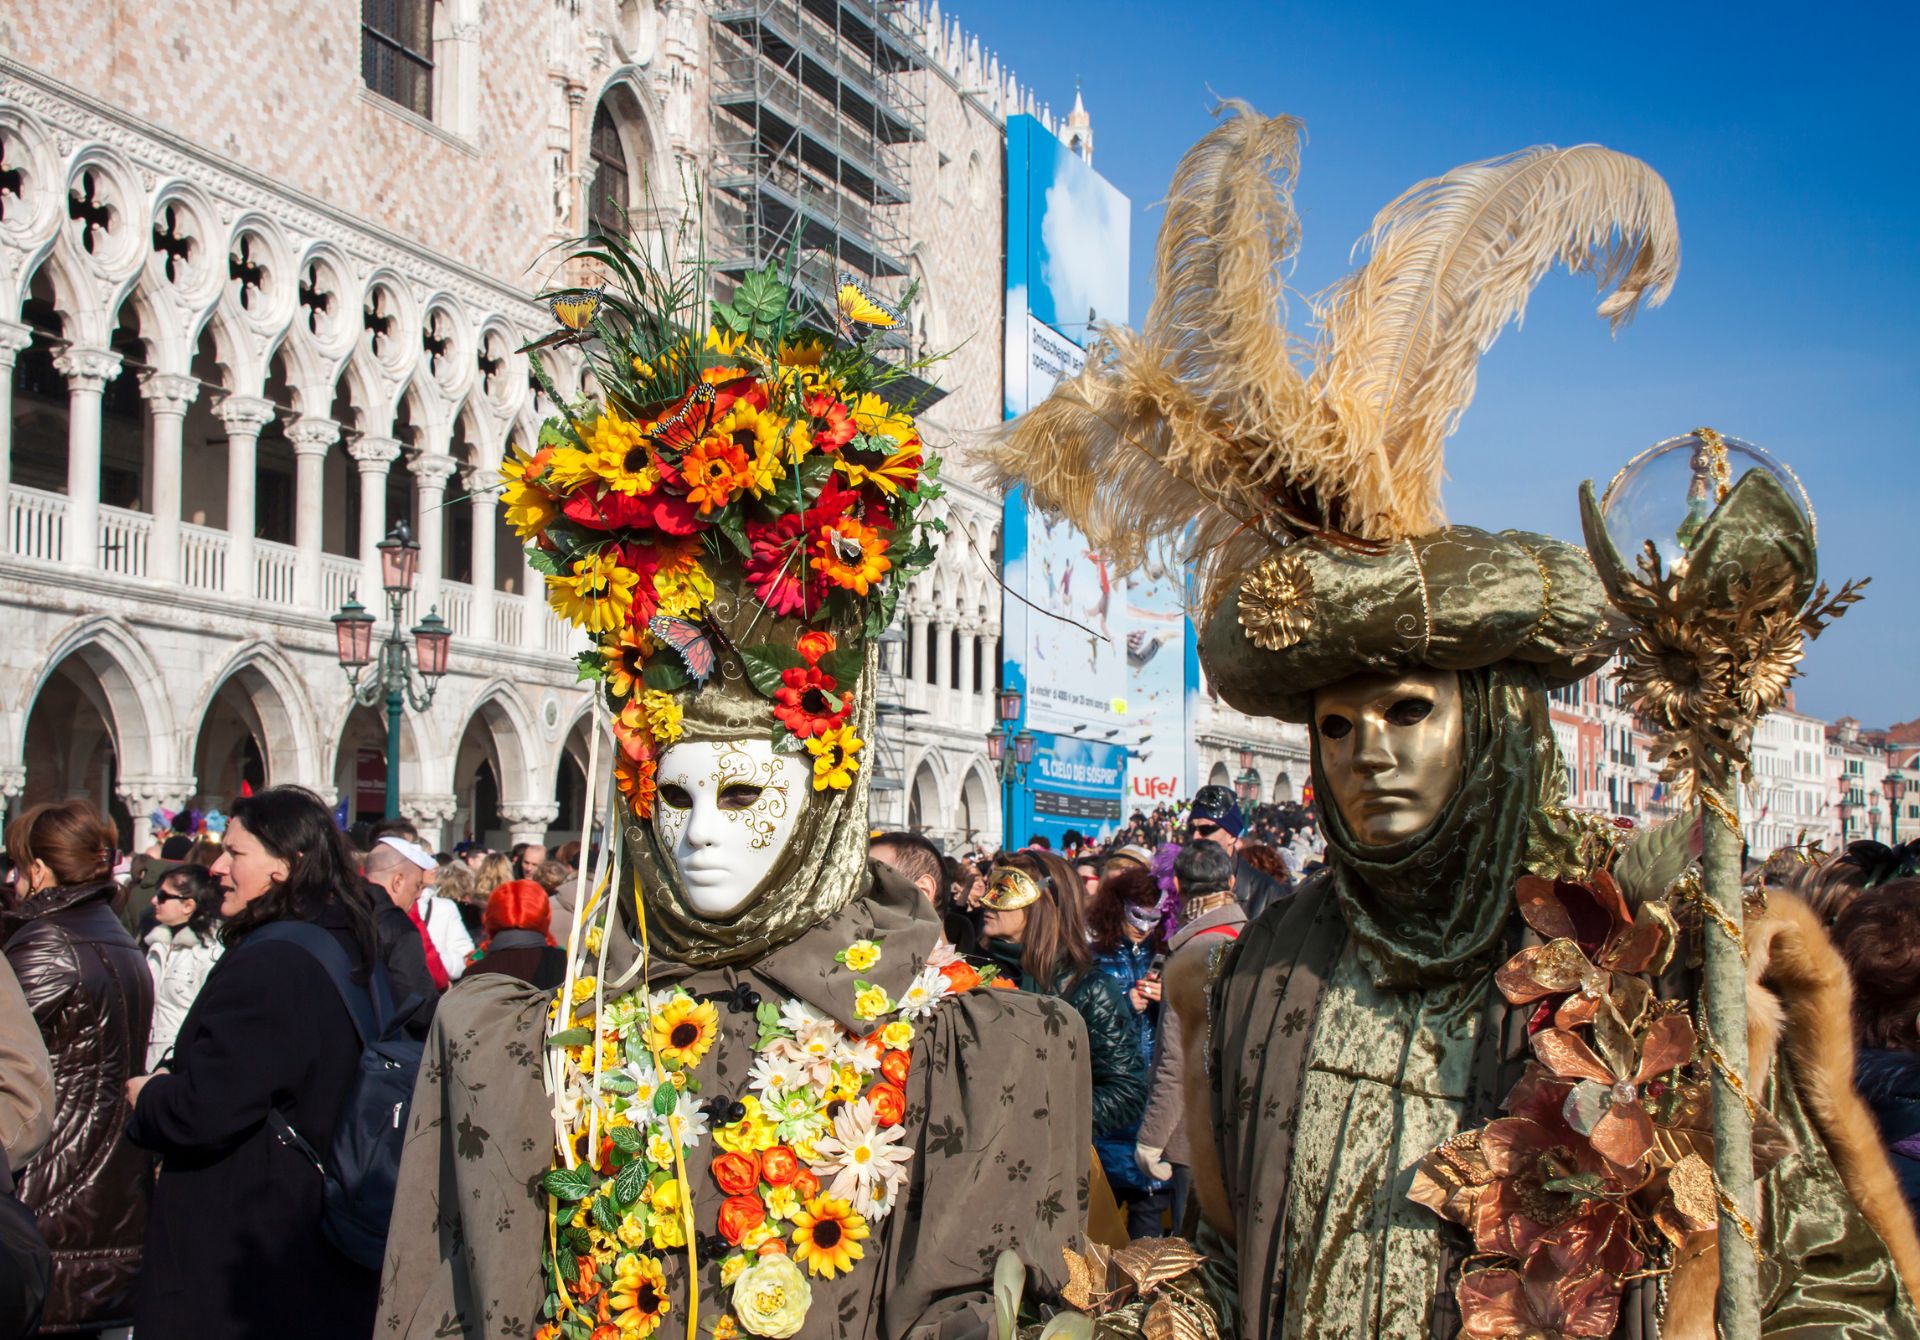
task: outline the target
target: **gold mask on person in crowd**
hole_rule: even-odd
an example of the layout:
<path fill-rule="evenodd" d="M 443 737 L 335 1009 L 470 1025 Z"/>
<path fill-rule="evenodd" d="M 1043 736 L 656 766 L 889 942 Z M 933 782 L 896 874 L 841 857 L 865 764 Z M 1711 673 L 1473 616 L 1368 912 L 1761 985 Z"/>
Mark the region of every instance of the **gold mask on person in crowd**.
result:
<path fill-rule="evenodd" d="M 1313 741 L 1339 813 L 1359 844 L 1384 847 L 1413 837 L 1434 822 L 1460 783 L 1465 717 L 1456 671 L 1420 669 L 1392 675 L 1374 674 L 1355 676 L 1318 690 L 1313 696 Z"/>
<path fill-rule="evenodd" d="M 981 901 L 985 908 L 995 911 L 1015 911 L 1028 907 L 1040 899 L 1042 892 L 1039 885 L 1026 871 L 1011 865 L 993 867 L 989 889 Z"/>

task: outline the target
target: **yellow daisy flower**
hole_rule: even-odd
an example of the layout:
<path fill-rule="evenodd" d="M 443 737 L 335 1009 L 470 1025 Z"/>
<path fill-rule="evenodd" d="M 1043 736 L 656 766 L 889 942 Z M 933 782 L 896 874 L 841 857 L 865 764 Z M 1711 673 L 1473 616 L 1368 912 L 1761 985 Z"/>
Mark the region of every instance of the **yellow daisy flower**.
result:
<path fill-rule="evenodd" d="M 870 1237 L 866 1220 L 853 1210 L 848 1200 L 821 1194 L 813 1198 L 794 1216 L 795 1230 L 792 1236 L 794 1260 L 810 1273 L 832 1279 L 836 1274 L 850 1271 L 853 1263 L 865 1257 L 860 1243 Z"/>
<path fill-rule="evenodd" d="M 621 627 L 627 622 L 639 574 L 621 566 L 615 553 L 609 549 L 574 562 L 570 574 L 557 574 L 547 577 L 550 604 L 562 617 L 591 633 L 604 633 Z"/>
<path fill-rule="evenodd" d="M 719 1024 L 717 1009 L 711 1001 L 698 1001 L 686 996 L 677 996 L 649 1021 L 648 1044 L 664 1062 L 689 1067 L 697 1064 L 717 1039 Z"/>
<path fill-rule="evenodd" d="M 864 743 L 849 726 L 841 726 L 807 739 L 806 746 L 813 759 L 813 786 L 816 791 L 829 789 L 844 790 L 850 788 L 859 766 L 857 756 Z"/>

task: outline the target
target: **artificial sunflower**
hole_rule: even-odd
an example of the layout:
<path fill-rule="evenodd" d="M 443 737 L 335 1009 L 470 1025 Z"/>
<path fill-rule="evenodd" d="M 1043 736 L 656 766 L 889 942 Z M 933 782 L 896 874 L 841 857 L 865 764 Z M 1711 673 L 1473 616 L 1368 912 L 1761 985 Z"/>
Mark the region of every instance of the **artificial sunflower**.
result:
<path fill-rule="evenodd" d="M 902 490 L 910 490 L 916 483 L 924 459 L 920 445 L 916 439 L 889 454 L 878 465 L 870 465 L 856 461 L 845 455 L 840 456 L 836 465 L 854 487 L 869 483 L 889 497 L 897 497 Z"/>
<path fill-rule="evenodd" d="M 617 555 L 608 549 L 573 562 L 570 573 L 547 576 L 550 604 L 562 617 L 592 633 L 605 633 L 625 626 L 634 598 L 634 588 L 639 579 L 638 574 L 622 566 Z"/>
<path fill-rule="evenodd" d="M 911 418 L 901 413 L 878 396 L 869 392 L 860 394 L 851 408 L 852 418 L 860 431 L 869 435 L 886 437 L 903 445 L 915 439 L 915 429 Z"/>
<path fill-rule="evenodd" d="M 587 430 L 585 439 L 590 451 L 592 472 L 613 491 L 631 496 L 650 494 L 658 485 L 661 477 L 647 432 L 640 424 L 625 418 L 610 406 Z"/>
<path fill-rule="evenodd" d="M 893 566 L 887 555 L 888 536 L 877 527 L 869 526 L 849 515 L 844 515 L 822 528 L 811 537 L 811 557 L 814 567 L 823 579 L 835 586 L 865 596 Z"/>
<path fill-rule="evenodd" d="M 811 1274 L 829 1278 L 851 1270 L 853 1263 L 865 1257 L 860 1243 L 870 1236 L 866 1220 L 855 1212 L 847 1199 L 826 1195 L 815 1195 L 794 1215 L 793 1258 Z"/>
<path fill-rule="evenodd" d="M 614 698 L 629 698 L 639 690 L 647 661 L 656 649 L 656 644 L 649 632 L 629 625 L 604 635 L 600 644 L 607 690 Z"/>
<path fill-rule="evenodd" d="M 844 724 L 851 710 L 850 696 L 837 693 L 838 681 L 815 665 L 789 668 L 783 671 L 781 685 L 774 693 L 774 714 L 793 736 L 804 739 L 823 734 Z"/>
<path fill-rule="evenodd" d="M 500 466 L 505 521 L 523 541 L 545 530 L 559 514 L 557 502 L 551 492 L 536 482 L 546 466 L 549 452 L 545 451 L 530 457 L 517 444 Z"/>
<path fill-rule="evenodd" d="M 609 1301 L 624 1340 L 643 1340 L 657 1329 L 670 1307 L 663 1270 L 659 1262 L 652 1257 L 629 1253 L 621 1256 L 616 1263 Z"/>
<path fill-rule="evenodd" d="M 711 1001 L 697 1001 L 687 996 L 678 996 L 665 1004 L 649 1023 L 648 1043 L 664 1062 L 671 1062 L 690 1068 L 697 1064 L 717 1039 L 719 1022 L 716 1008 Z"/>
<path fill-rule="evenodd" d="M 710 437 L 703 439 L 689 450 L 680 467 L 687 487 L 686 500 L 697 507 L 702 517 L 724 507 L 741 488 L 748 466 L 746 453 L 730 439 Z"/>
<path fill-rule="evenodd" d="M 857 756 L 865 742 L 854 735 L 851 726 L 841 725 L 806 740 L 807 750 L 813 755 L 814 787 L 816 791 L 829 789 L 845 790 L 851 787 L 854 775 L 858 770 Z"/>

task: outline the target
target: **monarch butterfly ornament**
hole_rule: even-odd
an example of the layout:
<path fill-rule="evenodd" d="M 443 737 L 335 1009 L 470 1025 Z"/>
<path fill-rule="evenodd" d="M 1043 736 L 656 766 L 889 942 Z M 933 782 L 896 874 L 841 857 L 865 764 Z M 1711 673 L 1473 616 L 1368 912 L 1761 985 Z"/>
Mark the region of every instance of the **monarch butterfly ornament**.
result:
<path fill-rule="evenodd" d="M 870 293 L 853 274 L 842 271 L 837 292 L 837 324 L 842 337 L 851 341 L 856 339 L 855 326 L 867 327 L 885 331 L 901 325 L 902 318 L 898 310 Z"/>

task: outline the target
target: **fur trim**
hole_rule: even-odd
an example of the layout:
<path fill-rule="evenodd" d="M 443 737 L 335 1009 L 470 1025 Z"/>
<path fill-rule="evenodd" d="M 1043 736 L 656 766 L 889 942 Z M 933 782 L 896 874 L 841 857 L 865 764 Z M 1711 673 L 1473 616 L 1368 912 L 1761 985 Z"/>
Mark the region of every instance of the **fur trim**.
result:
<path fill-rule="evenodd" d="M 1790 894 L 1769 890 L 1765 910 L 1747 926 L 1749 1068 L 1755 1090 L 1764 1084 L 1780 1045 L 1787 1047 L 1800 1095 L 1849 1194 L 1886 1247 L 1910 1296 L 1920 1297 L 1920 1241 L 1871 1113 L 1853 1087 L 1855 1052 L 1852 1027 L 1852 992 L 1846 966 L 1817 917 L 1803 901 Z M 1714 1340 L 1713 1309 L 1717 1289 L 1718 1253 L 1710 1250 L 1684 1263 L 1672 1276 L 1662 1340 Z"/>

